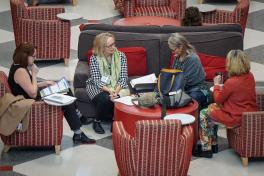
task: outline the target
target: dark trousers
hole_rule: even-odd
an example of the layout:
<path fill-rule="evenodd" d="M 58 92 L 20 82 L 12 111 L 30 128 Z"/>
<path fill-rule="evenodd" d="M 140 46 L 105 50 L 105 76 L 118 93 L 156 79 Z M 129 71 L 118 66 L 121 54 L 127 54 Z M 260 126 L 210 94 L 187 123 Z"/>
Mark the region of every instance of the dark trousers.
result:
<path fill-rule="evenodd" d="M 96 107 L 96 120 L 101 121 L 99 120 L 111 121 L 113 119 L 114 109 L 114 103 L 110 100 L 109 93 L 105 92 L 102 92 L 100 93 L 94 97 L 92 101 Z"/>
<path fill-rule="evenodd" d="M 190 96 L 198 102 L 199 106 L 199 111 L 207 106 L 207 96 L 203 95 L 205 94 L 199 90 L 195 91 L 193 91 L 189 93 Z"/>
<path fill-rule="evenodd" d="M 64 116 L 72 131 L 80 129 L 81 125 L 80 119 L 77 114 L 76 111 L 77 107 L 75 102 L 69 105 L 63 106 L 62 108 L 64 112 Z M 69 93 L 68 91 L 67 95 L 72 96 L 73 96 L 73 94 L 71 90 L 69 90 Z"/>

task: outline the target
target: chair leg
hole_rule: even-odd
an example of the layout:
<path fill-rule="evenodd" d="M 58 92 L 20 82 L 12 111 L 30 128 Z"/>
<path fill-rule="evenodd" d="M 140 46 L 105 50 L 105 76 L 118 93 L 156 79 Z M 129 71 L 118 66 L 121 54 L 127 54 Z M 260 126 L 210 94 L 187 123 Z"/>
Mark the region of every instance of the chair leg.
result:
<path fill-rule="evenodd" d="M 60 147 L 61 149 L 60 145 L 55 145 L 55 151 L 56 155 L 60 155 Z"/>
<path fill-rule="evenodd" d="M 68 66 L 69 64 L 69 59 L 67 58 L 64 59 L 65 66 Z"/>
<path fill-rule="evenodd" d="M 241 157 L 242 163 L 244 167 L 247 167 L 248 165 L 248 158 L 244 157 Z"/>
<path fill-rule="evenodd" d="M 10 150 L 11 146 L 9 145 L 4 145 L 3 152 L 6 153 Z"/>
<path fill-rule="evenodd" d="M 72 5 L 75 6 L 76 6 L 77 2 L 77 0 L 72 0 Z"/>

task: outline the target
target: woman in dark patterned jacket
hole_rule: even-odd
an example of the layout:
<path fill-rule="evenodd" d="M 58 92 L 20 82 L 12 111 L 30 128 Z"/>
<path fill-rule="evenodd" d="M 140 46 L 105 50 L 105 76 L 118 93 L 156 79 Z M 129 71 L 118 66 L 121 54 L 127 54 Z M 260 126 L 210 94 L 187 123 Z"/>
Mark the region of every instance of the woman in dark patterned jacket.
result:
<path fill-rule="evenodd" d="M 113 116 L 113 112 L 114 106 L 113 99 L 130 94 L 127 83 L 128 74 L 127 76 L 127 65 L 126 56 L 121 52 L 116 49 L 115 44 L 115 38 L 112 34 L 108 33 L 101 33 L 96 36 L 94 40 L 93 47 L 93 54 L 90 59 L 90 73 L 91 77 L 87 81 L 87 85 L 86 89 L 89 96 L 96 108 L 96 117 L 93 124 L 93 128 L 95 132 L 101 134 L 106 133 L 101 125 L 101 120 L 112 120 Z"/>

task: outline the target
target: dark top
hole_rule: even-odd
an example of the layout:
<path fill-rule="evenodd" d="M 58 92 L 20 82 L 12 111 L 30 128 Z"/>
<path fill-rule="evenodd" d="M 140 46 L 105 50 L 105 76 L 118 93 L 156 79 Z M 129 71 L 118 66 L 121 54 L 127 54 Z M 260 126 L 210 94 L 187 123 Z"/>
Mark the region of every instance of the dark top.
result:
<path fill-rule="evenodd" d="M 12 64 L 9 72 L 8 81 L 11 91 L 12 91 L 13 95 L 17 96 L 18 95 L 23 95 L 26 99 L 30 99 L 30 97 L 19 84 L 16 83 L 14 79 L 14 75 L 17 69 L 22 68 L 24 68 L 18 64 Z M 32 82 L 32 76 L 28 70 L 27 71 L 30 77 L 30 78 Z"/>
<path fill-rule="evenodd" d="M 185 82 L 185 86 L 184 88 L 187 93 L 192 92 L 190 91 L 195 91 L 204 89 L 204 86 L 206 86 L 205 79 L 205 73 L 201 64 L 200 60 L 196 54 L 195 53 L 191 53 L 193 54 L 186 56 L 185 60 L 182 62 L 179 61 L 179 58 L 176 57 L 174 60 L 173 67 L 173 69 L 178 69 L 183 71 L 184 72 Z"/>

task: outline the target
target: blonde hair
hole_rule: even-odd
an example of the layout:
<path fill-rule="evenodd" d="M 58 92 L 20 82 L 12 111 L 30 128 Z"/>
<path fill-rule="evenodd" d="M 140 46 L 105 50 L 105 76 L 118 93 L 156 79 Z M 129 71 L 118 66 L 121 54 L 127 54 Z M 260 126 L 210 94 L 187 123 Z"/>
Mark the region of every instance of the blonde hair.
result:
<path fill-rule="evenodd" d="M 232 50 L 227 54 L 226 69 L 227 71 L 229 76 L 238 76 L 240 75 L 249 73 L 250 69 L 250 60 L 249 58 L 243 51 L 239 50 Z"/>
<path fill-rule="evenodd" d="M 186 52 L 187 54 L 191 54 L 196 52 L 195 48 L 192 46 L 184 36 L 178 33 L 172 33 L 168 40 L 168 44 L 170 49 L 174 50 L 174 49 L 179 47 L 182 46 L 185 53 Z"/>
<path fill-rule="evenodd" d="M 104 47 L 106 47 L 107 39 L 109 38 L 113 38 L 115 41 L 115 39 L 114 35 L 108 32 L 104 32 L 106 33 L 101 33 L 97 35 L 96 36 L 93 42 L 93 54 L 95 55 L 99 55 L 97 56 L 103 57 Z"/>

